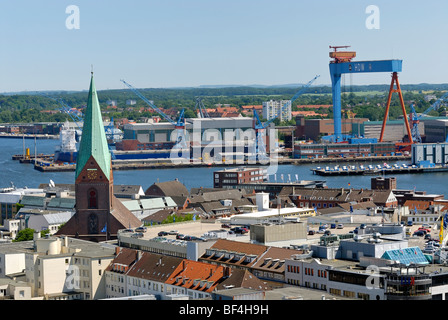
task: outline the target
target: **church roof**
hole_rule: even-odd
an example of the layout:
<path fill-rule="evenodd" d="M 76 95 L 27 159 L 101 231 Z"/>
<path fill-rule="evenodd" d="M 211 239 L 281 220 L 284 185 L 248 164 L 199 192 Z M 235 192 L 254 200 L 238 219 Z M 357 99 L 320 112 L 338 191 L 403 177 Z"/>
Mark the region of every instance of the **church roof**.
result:
<path fill-rule="evenodd" d="M 96 161 L 106 177 L 110 180 L 111 157 L 107 141 L 99 103 L 94 80 L 92 74 L 88 99 L 87 107 L 85 112 L 84 119 L 81 142 L 79 148 L 77 159 L 76 174 L 76 178 L 78 177 L 89 159 L 92 155 Z"/>

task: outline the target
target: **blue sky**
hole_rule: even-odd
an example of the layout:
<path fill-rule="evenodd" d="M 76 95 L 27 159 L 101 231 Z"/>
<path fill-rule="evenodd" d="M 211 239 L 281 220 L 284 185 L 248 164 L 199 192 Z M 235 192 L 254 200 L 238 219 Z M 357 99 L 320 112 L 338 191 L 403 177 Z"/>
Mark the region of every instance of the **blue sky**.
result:
<path fill-rule="evenodd" d="M 448 32 L 448 0 L 408 1 L 359 0 L 317 1 L 281 0 L 130 0 L 126 1 L 110 0 L 20 0 L 2 0 L 0 4 L 0 92 L 47 90 L 84 90 L 88 88 L 91 66 L 94 65 L 96 83 L 98 90 L 124 88 L 121 78 L 139 88 L 237 84 L 245 85 L 256 84 L 271 85 L 307 82 L 317 74 L 322 75 L 315 84 L 329 84 L 329 45 L 349 45 L 357 54 L 357 60 L 403 59 L 403 71 L 400 75 L 400 84 L 423 83 L 448 83 L 448 47 L 445 39 Z M 353 85 L 390 83 L 390 74 L 355 75 L 349 80 Z M 76 5 L 80 11 L 80 30 L 66 29 L 66 7 Z M 365 22 L 369 15 L 365 12 L 368 5 L 376 5 L 380 11 L 380 30 L 366 29 Z"/>

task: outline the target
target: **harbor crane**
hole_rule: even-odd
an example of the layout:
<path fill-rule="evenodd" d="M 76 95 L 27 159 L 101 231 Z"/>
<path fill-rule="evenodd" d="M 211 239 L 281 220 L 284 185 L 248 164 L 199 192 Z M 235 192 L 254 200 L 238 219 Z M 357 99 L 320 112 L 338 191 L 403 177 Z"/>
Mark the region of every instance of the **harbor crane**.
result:
<path fill-rule="evenodd" d="M 172 118 L 167 115 L 159 108 L 150 101 L 147 98 L 131 85 L 124 80 L 121 80 L 125 85 L 151 107 L 155 111 L 167 121 L 173 125 L 177 131 L 177 136 L 176 143 L 173 149 L 177 150 L 178 149 L 187 149 L 186 136 L 186 124 L 184 114 L 185 109 L 182 109 L 179 116 L 177 121 L 173 120 Z"/>
<path fill-rule="evenodd" d="M 208 114 L 207 110 L 203 104 L 202 99 L 199 97 L 196 98 L 196 103 L 195 107 L 196 109 L 199 113 L 200 118 L 210 118 L 209 114 Z"/>
<path fill-rule="evenodd" d="M 82 126 L 79 124 L 83 123 L 83 118 L 73 111 L 71 107 L 67 105 L 63 99 L 50 96 L 46 94 L 44 94 L 46 97 L 59 103 L 61 107 L 60 110 L 61 111 L 69 115 L 70 117 L 77 126 L 79 130 L 82 130 Z"/>
<path fill-rule="evenodd" d="M 284 110 L 285 106 L 289 104 L 292 106 L 292 103 L 306 91 L 312 84 L 315 81 L 321 76 L 317 75 L 304 86 L 287 102 L 279 109 L 276 116 L 264 123 L 262 123 L 256 110 L 253 110 L 254 118 L 254 128 L 256 136 L 255 141 L 255 146 L 254 157 L 260 157 L 267 158 L 266 146 L 265 137 L 265 131 L 272 122 L 279 118 L 281 114 Z"/>
<path fill-rule="evenodd" d="M 411 103 L 410 107 L 411 111 L 409 117 L 410 115 L 411 131 L 412 139 L 414 143 L 421 143 L 422 141 L 418 126 L 419 124 L 419 117 L 418 117 L 414 107 L 414 103 Z"/>
<path fill-rule="evenodd" d="M 412 140 L 416 143 L 421 143 L 422 139 L 418 128 L 421 118 L 427 116 L 428 113 L 434 110 L 438 110 L 439 109 L 441 105 L 448 96 L 448 92 L 447 92 L 438 99 L 427 109 L 422 113 L 418 116 L 417 114 L 414 107 L 414 103 L 411 104 L 410 109 L 411 109 L 410 116 L 410 121 L 412 125 L 411 132 L 412 136 Z"/>
<path fill-rule="evenodd" d="M 82 128 L 83 118 L 76 113 L 78 112 L 73 112 L 73 110 L 63 99 L 54 97 L 48 95 L 44 95 L 48 98 L 58 102 L 61 106 L 60 111 L 67 113 L 71 118 L 78 128 L 79 130 L 78 135 L 81 136 Z M 114 122 L 112 117 L 110 124 L 106 126 L 105 127 L 106 136 L 108 140 L 109 141 L 113 141 L 115 133 L 114 132 L 115 128 L 114 127 Z"/>
<path fill-rule="evenodd" d="M 343 142 L 344 138 L 342 133 L 341 100 L 341 78 L 343 74 L 373 73 L 380 72 L 388 72 L 392 73 L 392 78 L 381 132 L 379 142 L 383 142 L 383 139 L 391 101 L 392 93 L 398 93 L 408 135 L 410 140 L 412 139 L 410 127 L 403 99 L 401 88 L 398 79 L 398 73 L 402 71 L 402 60 L 357 61 L 352 61 L 356 56 L 356 52 L 352 51 L 337 51 L 338 49 L 351 47 L 349 46 L 329 46 L 333 51 L 329 53 L 331 59 L 329 66 L 332 85 L 333 107 L 334 133 L 333 139 L 335 143 Z"/>

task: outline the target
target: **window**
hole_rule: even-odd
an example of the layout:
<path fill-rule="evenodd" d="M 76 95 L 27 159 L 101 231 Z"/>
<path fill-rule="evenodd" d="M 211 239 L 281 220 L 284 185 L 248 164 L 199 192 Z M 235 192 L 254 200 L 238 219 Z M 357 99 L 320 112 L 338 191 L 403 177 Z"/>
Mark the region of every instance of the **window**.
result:
<path fill-rule="evenodd" d="M 88 192 L 88 208 L 91 209 L 97 209 L 98 207 L 97 198 L 97 194 L 96 190 L 92 189 L 91 188 Z"/>

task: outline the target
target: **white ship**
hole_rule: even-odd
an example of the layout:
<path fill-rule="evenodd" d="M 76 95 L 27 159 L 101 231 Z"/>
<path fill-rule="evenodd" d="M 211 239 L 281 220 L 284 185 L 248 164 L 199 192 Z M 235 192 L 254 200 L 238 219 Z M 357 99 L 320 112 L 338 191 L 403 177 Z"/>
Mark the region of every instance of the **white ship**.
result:
<path fill-rule="evenodd" d="M 72 163 L 76 162 L 77 151 L 76 130 L 70 127 L 69 122 L 65 122 L 60 131 L 60 145 L 56 147 L 54 159 L 55 162 L 65 162 Z"/>

